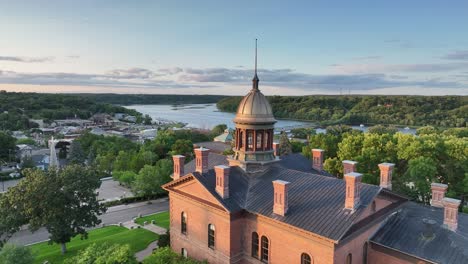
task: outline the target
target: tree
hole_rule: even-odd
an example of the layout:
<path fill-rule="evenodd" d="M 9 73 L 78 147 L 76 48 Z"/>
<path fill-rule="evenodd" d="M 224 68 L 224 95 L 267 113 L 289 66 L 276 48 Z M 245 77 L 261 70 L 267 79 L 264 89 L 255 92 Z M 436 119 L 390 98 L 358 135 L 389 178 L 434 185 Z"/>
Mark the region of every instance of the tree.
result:
<path fill-rule="evenodd" d="M 34 262 L 34 258 L 31 251 L 29 247 L 20 246 L 12 244 L 8 244 L 4 245 L 0 252 L 0 263 L 9 264 L 9 263 L 13 264 L 31 264 Z"/>
<path fill-rule="evenodd" d="M 21 169 L 34 168 L 36 167 L 36 165 L 31 156 L 27 155 L 23 157 L 21 164 Z"/>
<path fill-rule="evenodd" d="M 183 155 L 186 157 L 187 161 L 190 161 L 192 159 L 193 155 L 193 144 L 190 140 L 180 139 L 179 139 L 175 141 L 175 142 L 172 146 L 170 155 Z"/>
<path fill-rule="evenodd" d="M 421 127 L 416 130 L 416 134 L 418 135 L 422 135 L 435 134 L 439 132 L 435 127 L 431 126 L 423 126 L 425 127 Z"/>
<path fill-rule="evenodd" d="M 324 162 L 324 170 L 328 172 L 338 178 L 342 176 L 342 165 L 339 159 L 335 157 L 333 158 L 327 158 Z"/>
<path fill-rule="evenodd" d="M 430 192 L 431 188 L 430 186 L 431 182 L 434 182 L 437 171 L 436 162 L 430 158 L 426 157 L 419 157 L 409 161 L 408 169 L 405 174 L 407 181 L 414 184 L 414 189 L 416 192 L 415 198 L 420 201 L 424 203 L 428 204 L 430 200 Z"/>
<path fill-rule="evenodd" d="M 282 131 L 280 136 L 279 145 L 279 152 L 281 156 L 287 155 L 292 153 L 292 147 L 287 135 L 284 131 Z"/>
<path fill-rule="evenodd" d="M 2 131 L 0 131 L 0 160 L 7 161 L 8 161 L 14 157 L 16 145 L 16 139 L 7 133 Z"/>
<path fill-rule="evenodd" d="M 205 261 L 199 261 L 189 258 L 184 257 L 174 252 L 168 247 L 162 247 L 154 251 L 153 254 L 143 260 L 143 264 L 207 264 L 207 262 Z"/>
<path fill-rule="evenodd" d="M 130 187 L 137 177 L 138 174 L 132 171 L 117 171 L 113 172 L 113 178 L 123 185 Z"/>
<path fill-rule="evenodd" d="M 162 193 L 164 190 L 160 187 L 171 180 L 170 175 L 172 171 L 172 162 L 168 160 L 164 159 L 158 161 L 155 166 L 145 165 L 140 171 L 136 177 L 135 181 L 133 185 L 133 189 L 136 194 L 142 196 L 148 196 Z"/>
<path fill-rule="evenodd" d="M 80 142 L 75 140 L 71 143 L 70 147 L 69 158 L 70 163 L 75 164 L 84 164 L 85 160 L 86 160 L 86 156 L 84 152 Z"/>
<path fill-rule="evenodd" d="M 0 195 L 0 249 L 13 235 L 13 234 L 20 230 L 21 226 L 27 223 L 23 215 L 19 210 L 19 209 L 12 197 L 6 194 Z"/>
<path fill-rule="evenodd" d="M 219 124 L 215 126 L 211 131 L 212 138 L 213 137 L 215 137 L 222 134 L 227 129 L 227 125 L 225 124 Z"/>
<path fill-rule="evenodd" d="M 398 132 L 398 130 L 397 128 L 392 126 L 376 125 L 369 128 L 367 132 L 369 133 L 380 134 L 394 134 Z"/>
<path fill-rule="evenodd" d="M 316 133 L 315 129 L 309 128 L 296 128 L 298 129 L 293 129 L 291 130 L 292 136 L 293 138 L 308 139 L 309 136 L 313 135 L 317 134 Z"/>
<path fill-rule="evenodd" d="M 114 244 L 111 245 L 106 243 L 102 244 L 97 244 L 95 243 L 80 251 L 77 255 L 69 259 L 65 260 L 64 264 L 91 264 L 89 263 L 98 264 L 134 264 L 138 263 L 129 245 L 127 244 L 124 245 Z"/>
<path fill-rule="evenodd" d="M 151 125 L 152 121 L 152 118 L 147 114 L 143 117 L 143 121 L 144 125 Z"/>
<path fill-rule="evenodd" d="M 96 191 L 99 187 L 101 182 L 94 171 L 88 168 L 78 165 L 70 165 L 59 171 L 51 170 L 45 172 L 38 170 L 25 170 L 26 179 L 20 181 L 18 185 L 9 189 L 6 194 L 9 200 L 17 206 L 17 210 L 28 220 L 30 230 L 34 232 L 41 227 L 45 227 L 49 233 L 49 237 L 50 241 L 60 244 L 62 249 L 62 254 L 66 254 L 66 245 L 72 237 L 79 235 L 83 238 L 87 238 L 87 233 L 86 228 L 94 227 L 102 221 L 97 217 L 106 211 L 105 206 L 99 203 Z"/>

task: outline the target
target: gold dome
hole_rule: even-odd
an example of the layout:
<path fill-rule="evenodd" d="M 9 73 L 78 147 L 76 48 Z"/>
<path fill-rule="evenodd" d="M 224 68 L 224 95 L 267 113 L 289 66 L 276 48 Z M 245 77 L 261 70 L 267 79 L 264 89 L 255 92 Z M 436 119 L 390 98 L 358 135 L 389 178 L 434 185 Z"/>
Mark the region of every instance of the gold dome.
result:
<path fill-rule="evenodd" d="M 268 101 L 264 95 L 254 86 L 254 88 L 243 98 L 238 107 L 236 116 L 233 121 L 236 123 L 245 124 L 272 124 L 277 123 L 273 115 L 272 109 Z M 257 81 L 257 88 L 258 86 L 258 79 Z"/>

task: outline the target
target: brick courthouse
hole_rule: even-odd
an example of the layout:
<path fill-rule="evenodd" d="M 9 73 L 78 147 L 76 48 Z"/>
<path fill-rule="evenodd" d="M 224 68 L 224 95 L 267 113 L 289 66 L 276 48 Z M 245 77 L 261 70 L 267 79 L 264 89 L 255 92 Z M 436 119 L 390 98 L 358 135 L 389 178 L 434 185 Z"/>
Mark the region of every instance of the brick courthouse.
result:
<path fill-rule="evenodd" d="M 468 263 L 468 215 L 457 213 L 460 201 L 444 197 L 448 185 L 432 183 L 432 207 L 414 203 L 391 191 L 393 164 L 387 163 L 378 164 L 381 174 L 379 186 L 361 183 L 362 175 L 355 170 L 356 162 L 344 160 L 344 179 L 337 179 L 323 170 L 324 151 L 319 149 L 312 150 L 312 161 L 297 153 L 279 157 L 278 144 L 273 143 L 273 131 L 275 122 L 270 105 L 258 88 L 259 81 L 256 70 L 252 89 L 241 101 L 234 121 L 236 125 L 234 155 L 227 157 L 211 152 L 205 148 L 195 149 L 196 159 L 184 165 L 184 156 L 179 155 L 173 156 L 174 164 L 173 181 L 163 186 L 169 192 L 170 206 L 170 231 L 172 249 L 184 255 L 211 263 L 269 263 L 288 264 L 347 263 Z"/>

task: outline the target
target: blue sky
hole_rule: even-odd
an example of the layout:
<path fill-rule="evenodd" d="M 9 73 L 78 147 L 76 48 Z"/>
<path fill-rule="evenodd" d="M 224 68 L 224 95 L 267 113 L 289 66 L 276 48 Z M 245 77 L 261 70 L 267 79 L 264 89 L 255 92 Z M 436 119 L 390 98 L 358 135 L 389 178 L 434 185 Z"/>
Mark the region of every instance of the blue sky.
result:
<path fill-rule="evenodd" d="M 50 0 L 12 1 L 0 0 L 0 89 L 12 91 L 65 92 L 167 93 L 184 94 L 245 94 L 250 87 L 253 65 L 254 39 L 259 37 L 259 73 L 261 89 L 267 94 L 337 94 L 342 93 L 377 94 L 468 94 L 468 1 L 241 1 L 143 1 L 84 1 Z"/>

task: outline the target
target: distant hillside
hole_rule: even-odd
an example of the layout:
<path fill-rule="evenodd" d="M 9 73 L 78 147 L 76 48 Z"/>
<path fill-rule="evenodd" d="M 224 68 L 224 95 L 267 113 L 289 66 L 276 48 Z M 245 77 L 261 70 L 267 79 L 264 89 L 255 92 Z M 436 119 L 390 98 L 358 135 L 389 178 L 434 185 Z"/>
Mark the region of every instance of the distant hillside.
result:
<path fill-rule="evenodd" d="M 275 117 L 304 120 L 319 122 L 324 125 L 343 123 L 342 124 L 358 125 L 362 123 L 367 124 L 388 124 L 408 126 L 417 126 L 430 125 L 444 127 L 466 127 L 468 116 L 468 96 L 376 96 L 372 95 L 366 96 L 338 96 L 313 95 L 309 96 L 275 96 L 267 97 L 272 106 Z M 235 112 L 242 97 L 231 97 L 220 100 L 217 104 L 218 110 L 229 112 Z"/>
<path fill-rule="evenodd" d="M 203 104 L 216 103 L 220 100 L 227 97 L 220 95 L 178 95 L 156 94 L 74 94 L 82 97 L 89 98 L 97 102 L 113 104 L 121 105 L 144 104 Z"/>
<path fill-rule="evenodd" d="M 29 122 L 29 119 L 43 119 L 47 120 L 73 118 L 76 117 L 86 119 L 97 113 L 106 113 L 111 114 L 119 112 L 126 113 L 132 115 L 137 116 L 138 121 L 142 121 L 142 114 L 134 110 L 128 109 L 123 107 L 101 102 L 98 100 L 90 97 L 66 94 L 53 94 L 31 93 L 19 93 L 0 91 L 0 129 L 5 130 L 21 130 L 30 128 L 36 125 Z"/>

